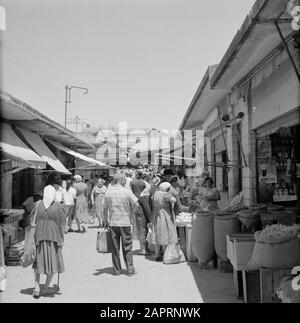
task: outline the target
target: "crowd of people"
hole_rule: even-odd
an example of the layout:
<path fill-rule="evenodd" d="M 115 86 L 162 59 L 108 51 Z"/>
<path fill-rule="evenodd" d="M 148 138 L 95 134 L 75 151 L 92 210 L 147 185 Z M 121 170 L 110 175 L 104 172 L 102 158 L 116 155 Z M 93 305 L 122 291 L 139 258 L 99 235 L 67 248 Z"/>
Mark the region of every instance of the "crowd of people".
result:
<path fill-rule="evenodd" d="M 40 274 L 47 274 L 46 284 L 42 292 L 47 294 L 55 292 L 50 286 L 53 275 L 64 271 L 64 265 L 62 251 L 65 234 L 72 231 L 72 223 L 77 223 L 78 232 L 83 233 L 87 231 L 87 224 L 98 222 L 98 226 L 107 229 L 110 235 L 112 243 L 112 253 L 113 275 L 121 275 L 120 247 L 121 243 L 127 275 L 131 276 L 137 273 L 133 263 L 133 252 L 132 247 L 134 239 L 139 240 L 140 246 L 139 253 L 149 257 L 156 261 L 162 261 L 166 249 L 169 244 L 177 242 L 176 226 L 175 219 L 178 214 L 189 210 L 188 206 L 184 205 L 186 185 L 182 185 L 182 179 L 177 175 L 160 172 L 155 173 L 150 169 L 122 169 L 110 180 L 96 176 L 91 180 L 83 180 L 82 176 L 78 175 L 66 180 L 62 180 L 57 176 L 49 176 L 43 191 L 26 200 L 23 205 L 27 215 L 25 226 L 32 224 L 33 214 L 35 214 L 35 226 L 36 259 L 33 265 L 35 276 L 35 282 L 34 297 L 40 297 Z M 219 192 L 214 188 L 212 179 L 206 176 L 202 183 L 202 190 L 196 189 L 190 191 L 189 199 L 200 198 L 203 208 L 210 209 L 217 209 L 217 202 L 220 198 Z M 150 249 L 150 244 L 155 247 Z"/>

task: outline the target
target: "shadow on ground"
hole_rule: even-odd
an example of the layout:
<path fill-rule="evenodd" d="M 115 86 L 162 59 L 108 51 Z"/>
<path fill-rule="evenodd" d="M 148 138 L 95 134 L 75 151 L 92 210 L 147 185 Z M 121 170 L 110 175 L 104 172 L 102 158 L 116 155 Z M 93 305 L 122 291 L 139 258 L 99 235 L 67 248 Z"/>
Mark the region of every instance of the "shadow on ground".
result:
<path fill-rule="evenodd" d="M 104 274 L 113 275 L 114 277 L 114 272 L 112 267 L 105 267 L 107 268 L 97 269 L 96 268 L 96 272 L 92 275 L 96 276 L 99 276 Z M 125 270 L 121 270 L 121 276 L 122 274 L 126 275 L 126 271 Z"/>
<path fill-rule="evenodd" d="M 216 269 L 205 269 L 201 270 L 197 262 L 190 262 L 187 263 L 190 268 L 192 272 L 200 294 L 202 298 L 204 303 L 215 303 L 224 302 L 228 303 L 233 302 L 239 302 L 234 298 L 233 275 L 229 273 L 221 273 Z"/>
<path fill-rule="evenodd" d="M 50 298 L 54 298 L 56 294 L 57 295 L 61 295 L 61 292 L 57 284 L 54 284 L 53 287 L 56 291 L 55 293 L 51 294 L 43 295 L 42 292 L 44 288 L 44 285 L 41 284 L 40 287 L 41 293 L 40 297 Z M 32 286 L 31 288 L 21 289 L 20 292 L 21 294 L 28 295 L 33 297 L 33 293 L 34 289 Z"/>

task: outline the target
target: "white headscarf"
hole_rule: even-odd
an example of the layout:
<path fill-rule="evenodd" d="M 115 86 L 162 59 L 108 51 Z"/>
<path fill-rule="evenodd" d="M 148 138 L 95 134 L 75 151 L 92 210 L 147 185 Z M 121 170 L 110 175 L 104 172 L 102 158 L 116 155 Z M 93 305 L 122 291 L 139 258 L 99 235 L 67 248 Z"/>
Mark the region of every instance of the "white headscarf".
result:
<path fill-rule="evenodd" d="M 168 190 L 171 186 L 172 185 L 168 182 L 164 182 L 159 185 L 159 189 L 165 192 L 168 191 Z"/>
<path fill-rule="evenodd" d="M 81 182 L 82 181 L 82 177 L 79 175 L 75 175 L 74 178 L 77 182 Z"/>
<path fill-rule="evenodd" d="M 54 202 L 56 194 L 56 192 L 55 188 L 51 185 L 47 185 L 44 189 L 43 194 L 43 202 L 46 209 L 48 209 L 53 202 Z"/>

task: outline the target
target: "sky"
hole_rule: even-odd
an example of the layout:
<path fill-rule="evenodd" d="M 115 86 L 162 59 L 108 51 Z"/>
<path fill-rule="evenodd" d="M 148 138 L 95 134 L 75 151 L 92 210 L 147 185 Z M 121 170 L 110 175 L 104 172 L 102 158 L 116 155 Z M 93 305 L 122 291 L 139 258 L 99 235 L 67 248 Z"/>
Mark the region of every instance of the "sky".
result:
<path fill-rule="evenodd" d="M 80 121 L 95 126 L 106 128 L 110 125 L 118 125 L 119 121 L 126 121 L 129 128 L 155 128 L 172 130 L 178 128 L 200 83 L 208 65 L 219 63 L 237 31 L 254 4 L 254 0 L 42 0 L 0 0 L 0 5 L 4 7 L 6 12 L 6 31 L 0 31 L 1 41 L 1 88 L 21 100 L 27 103 L 57 122 L 64 124 L 65 92 L 65 85 L 89 88 L 86 96 L 80 89 L 71 89 L 71 102 L 68 106 L 68 119 L 74 119 L 77 115 Z M 75 130 L 75 125 L 67 124 L 70 129 Z"/>

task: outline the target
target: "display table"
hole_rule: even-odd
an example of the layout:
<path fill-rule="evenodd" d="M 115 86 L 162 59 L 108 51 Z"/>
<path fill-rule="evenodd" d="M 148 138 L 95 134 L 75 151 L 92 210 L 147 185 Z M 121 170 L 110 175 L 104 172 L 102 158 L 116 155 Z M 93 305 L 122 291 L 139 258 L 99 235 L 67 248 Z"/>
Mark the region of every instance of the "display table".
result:
<path fill-rule="evenodd" d="M 181 248 L 188 262 L 192 262 L 197 261 L 192 251 L 191 240 L 192 230 L 192 226 L 191 222 L 179 222 L 181 223 L 176 223 L 178 237 Z"/>

